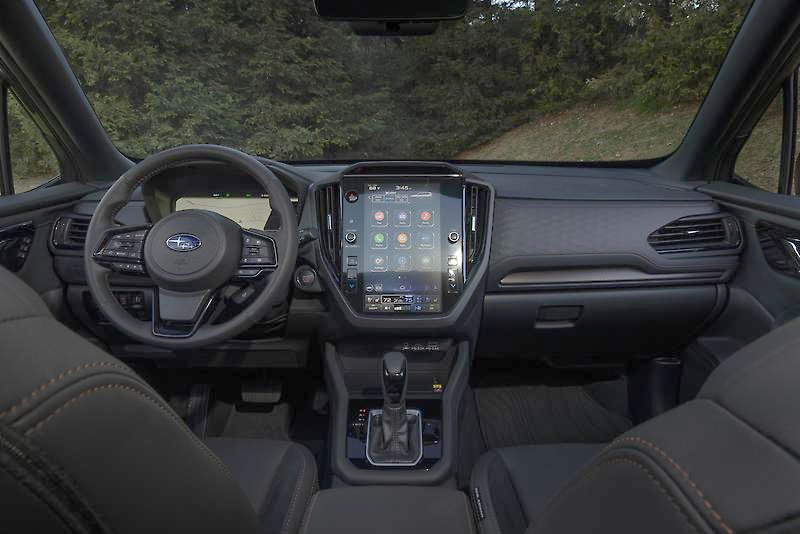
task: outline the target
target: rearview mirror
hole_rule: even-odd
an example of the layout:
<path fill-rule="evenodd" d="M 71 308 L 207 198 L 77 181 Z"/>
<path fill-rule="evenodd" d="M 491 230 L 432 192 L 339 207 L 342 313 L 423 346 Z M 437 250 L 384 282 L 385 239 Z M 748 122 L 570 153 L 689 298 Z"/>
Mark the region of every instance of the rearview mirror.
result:
<path fill-rule="evenodd" d="M 366 21 L 382 23 L 393 22 L 408 22 L 423 21 L 428 22 L 464 18 L 470 0 L 386 0 L 382 1 L 368 0 L 314 0 L 316 10 L 321 18 L 330 20 L 351 21 Z"/>

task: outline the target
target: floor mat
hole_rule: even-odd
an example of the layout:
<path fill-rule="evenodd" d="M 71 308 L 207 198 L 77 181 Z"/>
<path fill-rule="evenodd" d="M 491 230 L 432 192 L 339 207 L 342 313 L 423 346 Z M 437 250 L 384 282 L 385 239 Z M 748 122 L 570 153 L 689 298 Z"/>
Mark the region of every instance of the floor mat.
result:
<path fill-rule="evenodd" d="M 474 391 L 482 434 L 488 448 L 547 443 L 583 442 L 594 443 L 608 442 L 631 427 L 631 421 L 625 416 L 608 408 L 608 399 L 626 398 L 626 384 L 623 380 L 585 386 L 563 386 L 555 387 L 542 385 L 503 387 L 477 387 Z M 593 393 L 598 393 L 599 397 L 590 395 L 587 388 Z M 623 402 L 615 402 L 619 407 Z"/>
<path fill-rule="evenodd" d="M 288 440 L 291 409 L 288 403 L 281 403 L 273 406 L 270 411 L 240 411 L 235 408 L 230 411 L 221 435 L 226 437 L 245 438 L 259 438 L 279 440 Z"/>

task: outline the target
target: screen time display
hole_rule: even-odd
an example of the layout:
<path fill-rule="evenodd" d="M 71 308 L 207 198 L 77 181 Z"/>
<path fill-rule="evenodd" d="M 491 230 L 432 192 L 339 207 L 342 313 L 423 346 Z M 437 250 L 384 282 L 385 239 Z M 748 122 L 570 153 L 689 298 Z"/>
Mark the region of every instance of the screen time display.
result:
<path fill-rule="evenodd" d="M 175 206 L 175 212 L 190 209 L 201 209 L 215 212 L 232 220 L 243 228 L 264 229 L 271 213 L 271 207 L 267 193 L 256 194 L 250 193 L 236 193 L 221 192 L 213 193 L 209 196 L 186 196 L 176 199 Z"/>

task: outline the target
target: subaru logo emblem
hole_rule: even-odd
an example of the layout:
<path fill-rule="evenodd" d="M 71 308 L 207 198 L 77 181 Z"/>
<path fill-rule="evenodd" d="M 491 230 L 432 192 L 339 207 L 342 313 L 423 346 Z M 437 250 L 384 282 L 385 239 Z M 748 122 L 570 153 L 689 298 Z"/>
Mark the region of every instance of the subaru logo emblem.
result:
<path fill-rule="evenodd" d="M 166 246 L 170 249 L 175 251 L 184 252 L 194 250 L 200 247 L 202 243 L 196 235 L 181 233 L 173 235 L 166 240 Z"/>

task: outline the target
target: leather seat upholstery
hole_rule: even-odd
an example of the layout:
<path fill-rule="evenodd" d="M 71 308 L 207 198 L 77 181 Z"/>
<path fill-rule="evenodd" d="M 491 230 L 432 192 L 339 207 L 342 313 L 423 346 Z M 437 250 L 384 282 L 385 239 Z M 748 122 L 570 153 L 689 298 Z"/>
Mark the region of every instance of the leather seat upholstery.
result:
<path fill-rule="evenodd" d="M 775 330 L 737 352 L 712 373 L 697 398 L 630 430 L 599 451 L 576 451 L 573 445 L 555 445 L 493 451 L 481 458 L 472 476 L 473 499 L 480 495 L 479 527 L 482 533 L 508 532 L 553 533 L 557 532 L 672 533 L 679 532 L 800 531 L 800 425 L 797 420 L 800 403 L 800 318 Z"/>
<path fill-rule="evenodd" d="M 166 532 L 296 532 L 307 502 L 315 488 L 316 470 L 311 454 L 300 445 L 263 440 L 217 440 L 210 443 L 216 454 L 192 432 L 157 393 L 129 368 L 54 319 L 36 293 L 6 270 L 0 269 L 0 486 L 0 532 L 108 532 L 121 533 Z"/>

